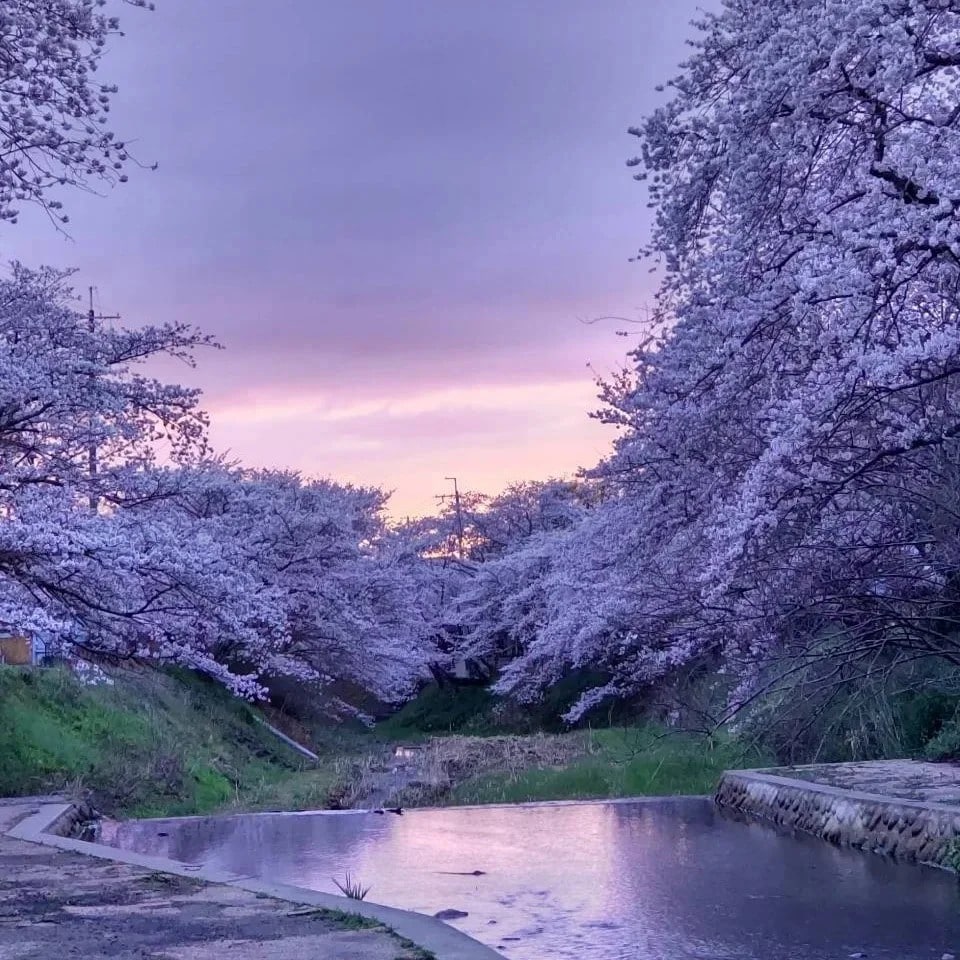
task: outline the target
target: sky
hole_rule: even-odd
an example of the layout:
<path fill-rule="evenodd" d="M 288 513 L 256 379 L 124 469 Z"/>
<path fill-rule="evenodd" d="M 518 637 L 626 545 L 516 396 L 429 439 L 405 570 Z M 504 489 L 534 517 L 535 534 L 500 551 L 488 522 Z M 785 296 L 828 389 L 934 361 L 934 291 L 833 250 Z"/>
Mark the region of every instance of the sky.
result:
<path fill-rule="evenodd" d="M 130 181 L 100 196 L 61 195 L 71 219 L 66 239 L 38 212 L 25 212 L 17 226 L 4 225 L 6 258 L 76 268 L 76 287 L 96 286 L 96 307 L 132 323 L 187 320 L 216 336 L 226 349 L 203 354 L 196 369 L 176 369 L 177 380 L 203 387 L 214 446 L 253 467 L 288 466 L 315 476 L 390 488 L 394 516 L 430 513 L 454 475 L 462 488 L 493 493 L 511 481 L 567 475 L 596 462 L 609 448 L 611 429 L 587 417 L 597 407 L 595 378 L 621 367 L 631 342 L 615 334 L 630 325 L 597 317 L 640 317 L 654 287 L 648 266 L 629 262 L 650 229 L 644 192 L 624 163 L 640 145 L 625 131 L 664 100 L 654 87 L 677 72 L 698 6 L 689 0 L 158 0 L 152 13 L 115 4 L 126 36 L 113 40 L 98 78 L 119 84 L 111 125 L 150 170 L 130 170 Z"/>

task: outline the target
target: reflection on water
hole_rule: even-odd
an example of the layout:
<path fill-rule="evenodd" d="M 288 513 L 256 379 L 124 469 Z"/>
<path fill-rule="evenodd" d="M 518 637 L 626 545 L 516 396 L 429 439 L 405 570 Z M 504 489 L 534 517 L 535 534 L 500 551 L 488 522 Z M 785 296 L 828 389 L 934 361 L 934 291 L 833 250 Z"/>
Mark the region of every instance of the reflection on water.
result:
<path fill-rule="evenodd" d="M 529 960 L 838 960 L 857 952 L 875 960 L 938 960 L 945 951 L 960 954 L 960 897 L 955 879 L 947 874 L 834 847 L 812 838 L 787 836 L 769 827 L 724 815 L 707 800 L 676 800 L 632 803 L 596 803 L 410 811 L 401 816 L 364 813 L 247 816 L 122 824 L 105 840 L 127 848 L 336 893 L 332 878 L 350 874 L 372 887 L 370 900 L 429 913 L 452 907 L 470 913 L 454 925 L 511 957 Z"/>

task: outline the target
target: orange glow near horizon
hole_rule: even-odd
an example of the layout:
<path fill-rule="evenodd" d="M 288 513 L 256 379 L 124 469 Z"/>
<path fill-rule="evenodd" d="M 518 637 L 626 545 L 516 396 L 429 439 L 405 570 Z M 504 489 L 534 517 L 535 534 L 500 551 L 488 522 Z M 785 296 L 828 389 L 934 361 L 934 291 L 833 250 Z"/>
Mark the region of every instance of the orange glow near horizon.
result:
<path fill-rule="evenodd" d="M 347 399 L 319 391 L 302 390 L 286 393 L 276 389 L 231 394 L 208 401 L 214 445 L 254 467 L 284 464 L 309 475 L 393 489 L 389 512 L 395 517 L 427 515 L 436 511 L 436 495 L 450 492 L 445 477 L 457 475 L 461 489 L 495 493 L 513 481 L 573 475 L 579 467 L 592 465 L 609 449 L 612 433 L 587 415 L 598 406 L 595 384 L 586 379 L 535 383 L 429 387 L 400 395 L 356 390 Z"/>

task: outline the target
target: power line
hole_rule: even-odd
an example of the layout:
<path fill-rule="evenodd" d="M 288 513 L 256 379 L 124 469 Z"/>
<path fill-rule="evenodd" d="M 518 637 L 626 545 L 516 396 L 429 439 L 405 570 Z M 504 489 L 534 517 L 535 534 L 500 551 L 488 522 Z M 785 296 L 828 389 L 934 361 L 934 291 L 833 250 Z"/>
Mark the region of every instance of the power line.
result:
<path fill-rule="evenodd" d="M 88 327 L 91 332 L 95 332 L 96 320 L 111 320 L 122 319 L 119 314 L 112 315 L 96 314 L 94 308 L 94 292 L 96 288 L 93 285 L 88 288 L 89 294 Z M 99 302 L 99 293 L 97 290 L 97 298 Z"/>

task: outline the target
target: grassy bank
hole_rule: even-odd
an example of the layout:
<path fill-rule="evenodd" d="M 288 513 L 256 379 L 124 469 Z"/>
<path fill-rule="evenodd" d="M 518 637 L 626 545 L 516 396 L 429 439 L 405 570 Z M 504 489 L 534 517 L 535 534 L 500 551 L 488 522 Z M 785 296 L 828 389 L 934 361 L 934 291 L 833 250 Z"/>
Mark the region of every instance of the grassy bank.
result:
<path fill-rule="evenodd" d="M 772 757 L 724 735 L 708 738 L 670 731 L 661 725 L 626 716 L 618 725 L 563 733 L 558 717 L 592 677 L 583 675 L 556 686 L 545 703 L 532 708 L 508 704 L 479 687 L 441 689 L 433 684 L 376 729 L 380 735 L 418 746 L 424 755 L 424 783 L 402 792 L 397 801 L 412 806 L 421 801 L 440 805 L 498 803 L 711 793 L 724 769 L 772 764 Z M 596 719 L 612 720 L 601 712 Z"/>
<path fill-rule="evenodd" d="M 768 759 L 756 751 L 744 747 L 728 737 L 710 739 L 668 732 L 656 725 L 649 724 L 637 727 L 601 730 L 564 736 L 581 738 L 584 744 L 583 752 L 561 767 L 530 769 L 514 772 L 495 772 L 473 777 L 455 786 L 447 802 L 458 804 L 505 803 L 551 800 L 596 799 L 636 796 L 695 795 L 712 793 L 723 771 L 732 768 L 763 765 Z"/>
<path fill-rule="evenodd" d="M 371 733 L 323 725 L 297 731 L 322 756 L 319 764 L 310 763 L 270 734 L 258 721 L 259 709 L 235 699 L 218 686 L 192 674 L 129 670 L 114 672 L 113 686 L 85 686 L 66 670 L 23 670 L 0 666 L 0 796 L 60 791 L 90 798 L 106 814 L 138 817 L 199 814 L 238 810 L 295 810 L 366 806 L 371 802 L 409 806 L 710 793 L 724 768 L 761 764 L 767 759 L 727 738 L 706 739 L 668 733 L 656 725 L 548 734 L 517 731 L 482 691 L 428 693 Z M 397 778 L 392 770 L 396 745 L 410 744 L 407 772 Z"/>
<path fill-rule="evenodd" d="M 326 769 L 305 769 L 299 756 L 257 724 L 253 709 L 204 679 L 185 673 L 171 675 L 148 671 L 120 671 L 112 686 L 85 686 L 65 669 L 30 670 L 0 666 L 0 796 L 60 791 L 89 796 L 103 812 L 141 816 L 198 814 L 232 807 L 255 808 L 286 805 L 303 808 L 323 805 L 333 772 Z"/>
<path fill-rule="evenodd" d="M 455 734 L 413 740 L 405 750 L 400 771 L 391 774 L 382 754 L 370 752 L 352 761 L 334 788 L 345 806 L 364 806 L 363 797 L 376 796 L 383 805 L 408 807 L 695 794 L 711 794 L 724 769 L 768 765 L 770 758 L 757 751 L 747 749 L 729 737 L 704 738 L 672 732 L 652 723 L 640 726 L 554 734 L 472 736 Z"/>

